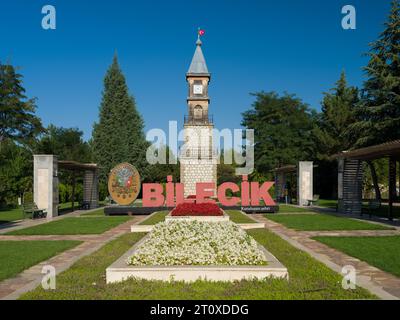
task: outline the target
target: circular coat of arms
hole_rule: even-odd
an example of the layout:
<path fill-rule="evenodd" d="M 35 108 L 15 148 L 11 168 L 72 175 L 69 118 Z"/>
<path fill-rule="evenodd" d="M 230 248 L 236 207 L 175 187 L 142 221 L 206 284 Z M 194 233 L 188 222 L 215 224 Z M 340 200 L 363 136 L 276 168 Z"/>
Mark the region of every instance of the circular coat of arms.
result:
<path fill-rule="evenodd" d="M 111 196 L 114 201 L 120 205 L 129 205 L 133 203 L 136 199 L 140 191 L 140 177 L 139 173 L 136 168 L 132 165 L 128 163 L 122 163 L 113 168 L 110 173 L 108 181 L 108 189 Z"/>

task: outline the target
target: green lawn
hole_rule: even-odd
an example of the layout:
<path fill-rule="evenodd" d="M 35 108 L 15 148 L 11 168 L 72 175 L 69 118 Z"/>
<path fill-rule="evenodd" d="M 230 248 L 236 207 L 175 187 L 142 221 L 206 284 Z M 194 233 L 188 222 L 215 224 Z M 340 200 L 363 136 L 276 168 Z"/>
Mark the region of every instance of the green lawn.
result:
<path fill-rule="evenodd" d="M 336 209 L 337 204 L 337 200 L 330 200 L 320 199 L 318 203 L 319 206 L 334 209 Z M 382 204 L 381 208 L 377 210 L 374 210 L 373 215 L 381 217 L 387 217 L 388 215 L 388 206 L 386 203 Z M 393 207 L 393 216 L 399 219 L 400 215 L 400 207 Z M 363 210 L 364 214 L 368 214 L 368 202 L 363 202 Z"/>
<path fill-rule="evenodd" d="M 0 213 L 0 224 L 2 224 L 18 220 L 22 220 L 23 218 L 23 213 L 21 209 L 19 208 L 15 209 L 7 210 L 1 210 Z"/>
<path fill-rule="evenodd" d="M 233 299 L 325 299 L 372 299 L 376 298 L 365 290 L 360 288 L 353 290 L 342 290 L 341 285 L 342 277 L 307 254 L 293 247 L 276 235 L 264 229 L 248 231 L 252 236 L 263 245 L 267 247 L 280 261 L 288 267 L 290 277 L 290 281 L 279 279 L 267 279 L 263 281 L 243 281 L 231 283 L 198 281 L 194 283 L 150 281 L 132 279 L 123 283 L 106 285 L 105 280 L 105 269 L 129 249 L 135 243 L 142 238 L 145 234 L 127 234 L 107 244 L 101 249 L 89 256 L 82 258 L 69 269 L 57 276 L 57 289 L 53 291 L 47 291 L 39 287 L 33 291 L 23 295 L 20 299 L 30 299 L 34 300 L 47 299 L 106 299 L 129 299 L 142 300 L 165 299 L 183 300 L 206 299 L 218 300 Z"/>
<path fill-rule="evenodd" d="M 17 208 L 17 209 L 4 210 L 0 210 L 0 224 L 2 224 L 14 221 L 21 220 L 24 218 L 22 209 L 21 208 Z M 59 212 L 61 213 L 69 211 L 71 211 L 72 207 L 72 202 L 67 202 L 69 203 L 63 203 L 59 205 Z M 79 203 L 75 201 L 75 209 L 79 209 Z M 100 210 L 104 210 L 105 209 L 101 209 L 95 214 L 91 213 L 87 215 L 99 215 Z M 104 215 L 104 211 L 100 214 L 100 215 Z"/>
<path fill-rule="evenodd" d="M 368 263 L 369 264 L 400 277 L 400 236 L 388 236 L 386 237 L 315 237 L 314 239 L 323 243 L 329 246 Z"/>
<path fill-rule="evenodd" d="M 140 225 L 154 225 L 165 220 L 165 218 L 169 213 L 169 211 L 161 211 L 154 214 L 145 220 L 140 223 Z"/>
<path fill-rule="evenodd" d="M 235 210 L 226 210 L 228 211 L 224 211 L 230 216 L 230 220 L 235 223 L 257 223 L 257 222 L 253 220 L 245 214 L 242 213 L 242 212 Z"/>
<path fill-rule="evenodd" d="M 317 204 L 318 206 L 334 209 L 338 208 L 337 207 L 338 200 L 330 200 L 324 199 L 320 199 Z"/>
<path fill-rule="evenodd" d="M 279 207 L 279 213 L 304 213 L 312 211 L 308 208 L 302 208 L 290 205 L 282 204 L 280 204 Z"/>
<path fill-rule="evenodd" d="M 30 267 L 48 259 L 53 256 L 57 255 L 64 251 L 72 248 L 80 244 L 80 241 L 0 241 L 0 281 L 15 276 L 24 270 Z"/>
<path fill-rule="evenodd" d="M 382 205 L 378 210 L 374 210 L 372 214 L 376 216 L 383 217 L 388 217 L 388 205 L 386 204 L 382 204 Z M 396 206 L 394 206 L 393 209 L 393 217 L 398 218 L 400 218 L 400 207 Z M 368 214 L 368 205 L 367 203 L 363 203 L 363 210 L 364 214 Z"/>
<path fill-rule="evenodd" d="M 100 234 L 125 222 L 131 219 L 130 217 L 70 217 L 59 220 L 42 224 L 40 225 L 14 231 L 8 233 L 5 235 L 64 235 L 87 234 Z"/>
<path fill-rule="evenodd" d="M 301 231 L 327 231 L 350 230 L 390 230 L 391 228 L 379 225 L 347 218 L 323 214 L 309 214 L 287 215 L 265 215 L 268 219 L 281 224 L 289 228 Z"/>

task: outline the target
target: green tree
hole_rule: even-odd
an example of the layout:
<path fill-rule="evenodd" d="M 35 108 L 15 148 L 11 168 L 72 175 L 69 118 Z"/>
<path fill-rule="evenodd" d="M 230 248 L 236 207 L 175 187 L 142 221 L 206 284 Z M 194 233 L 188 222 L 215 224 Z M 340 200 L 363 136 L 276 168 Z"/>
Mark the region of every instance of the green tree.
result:
<path fill-rule="evenodd" d="M 319 159 L 324 160 L 337 153 L 352 148 L 354 144 L 355 140 L 353 136 L 348 134 L 348 128 L 355 120 L 355 106 L 359 101 L 358 89 L 354 87 L 348 86 L 344 72 L 343 71 L 340 78 L 336 83 L 336 87 L 325 93 L 322 104 L 321 112 L 316 118 L 316 125 L 313 131 L 316 141 L 316 145 L 317 155 Z"/>
<path fill-rule="evenodd" d="M 88 143 L 83 140 L 83 132 L 76 128 L 69 128 L 57 127 L 53 125 L 49 125 L 45 134 L 42 135 L 35 148 L 35 152 L 38 154 L 52 154 L 57 155 L 59 160 L 71 160 L 85 163 L 92 161 L 91 149 Z"/>
<path fill-rule="evenodd" d="M 281 96 L 274 92 L 260 92 L 254 94 L 256 101 L 252 104 L 252 108 L 242 114 L 243 118 L 242 125 L 249 129 L 254 129 L 255 145 L 255 166 L 258 173 L 264 175 L 270 173 L 274 168 L 289 164 L 294 164 L 298 161 L 309 159 L 313 154 L 313 149 L 312 134 L 314 114 L 300 99 L 293 95 L 285 94 Z"/>
<path fill-rule="evenodd" d="M 359 101 L 359 96 L 358 89 L 354 87 L 348 86 L 344 72 L 342 72 L 340 78 L 336 83 L 335 87 L 325 94 L 322 103 L 321 113 L 317 115 L 313 132 L 315 140 L 316 154 L 318 161 L 318 170 L 315 171 L 316 179 L 316 188 L 321 196 L 325 198 L 337 198 L 337 160 L 331 161 L 330 156 L 353 147 L 355 140 L 354 136 L 348 133 L 348 128 L 355 120 L 355 111 L 356 105 Z"/>
<path fill-rule="evenodd" d="M 136 107 L 135 100 L 129 93 L 125 78 L 119 66 L 116 55 L 111 65 L 106 74 L 104 81 L 104 87 L 100 109 L 99 122 L 94 124 L 92 136 L 92 144 L 94 159 L 101 167 L 100 176 L 101 181 L 105 183 L 107 179 L 109 171 L 116 165 L 123 162 L 129 162 L 137 168 L 144 179 L 148 176 L 148 168 L 146 158 L 146 150 L 149 144 L 145 139 L 144 130 L 144 122 Z"/>
<path fill-rule="evenodd" d="M 56 154 L 59 160 L 68 160 L 86 163 L 92 161 L 91 149 L 88 143 L 83 140 L 83 132 L 76 128 L 69 128 L 57 127 L 50 124 L 45 133 L 35 145 L 35 153 L 40 154 Z M 72 192 L 74 181 L 75 181 L 75 200 L 81 201 L 83 197 L 83 177 L 81 173 L 75 174 L 74 172 L 61 170 L 58 176 L 60 180 L 59 197 L 61 204 L 72 200 Z"/>
<path fill-rule="evenodd" d="M 22 81 L 22 75 L 16 72 L 15 68 L 9 64 L 0 64 L 0 147 L 5 140 L 9 139 L 21 143 L 28 143 L 44 130 L 42 126 L 41 121 L 35 114 L 36 108 L 35 99 L 28 99 L 25 95 L 25 90 Z"/>
<path fill-rule="evenodd" d="M 240 183 L 242 177 L 236 175 L 236 168 L 239 167 L 235 161 L 235 155 L 238 152 L 233 149 L 226 149 L 228 150 L 221 149 L 220 156 L 220 162 L 217 168 L 217 184 L 220 185 L 226 182 Z M 227 158 L 224 158 L 226 154 Z"/>
<path fill-rule="evenodd" d="M 17 203 L 17 198 L 27 191 L 32 190 L 32 179 L 33 165 L 31 152 L 25 148 L 8 139 L 3 142 L 3 146 L 0 150 L 0 206 L 8 205 Z"/>
<path fill-rule="evenodd" d="M 350 129 L 353 135 L 358 137 L 355 147 L 363 147 L 386 142 L 393 140 L 400 139 L 400 29 L 400 6 L 398 0 L 394 0 L 388 20 L 385 24 L 385 29 L 376 41 L 371 44 L 371 49 L 368 55 L 370 59 L 365 71 L 368 78 L 362 91 L 361 102 L 357 110 L 357 122 Z"/>
<path fill-rule="evenodd" d="M 161 143 L 157 148 L 153 146 L 150 147 L 153 154 L 160 153 L 165 154 L 165 159 L 166 163 L 164 164 L 159 163 L 153 164 L 148 166 L 147 171 L 148 175 L 147 176 L 147 182 L 166 182 L 167 176 L 172 175 L 175 182 L 178 182 L 180 179 L 180 168 L 179 161 L 177 161 L 176 157 L 171 149 L 165 144 Z M 171 164 L 176 161 L 178 164 Z"/>

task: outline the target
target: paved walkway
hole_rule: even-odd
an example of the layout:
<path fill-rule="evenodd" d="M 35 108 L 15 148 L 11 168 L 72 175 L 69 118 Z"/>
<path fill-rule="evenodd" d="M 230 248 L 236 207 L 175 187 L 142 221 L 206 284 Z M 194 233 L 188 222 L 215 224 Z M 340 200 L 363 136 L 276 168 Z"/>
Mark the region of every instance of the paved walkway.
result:
<path fill-rule="evenodd" d="M 336 272 L 341 273 L 343 266 L 352 265 L 357 271 L 357 284 L 375 294 L 383 299 L 400 299 L 400 278 L 376 268 L 366 263 L 312 239 L 310 237 L 321 236 L 379 236 L 400 235 L 400 230 L 379 230 L 357 231 L 320 231 L 306 232 L 289 229 L 282 225 L 267 219 L 261 214 L 256 214 L 251 216 L 258 222 L 265 223 L 265 227 L 293 245 L 299 249 L 305 251 L 315 258 L 329 267 Z"/>
<path fill-rule="evenodd" d="M 0 300 L 9 300 L 18 299 L 22 294 L 32 290 L 41 284 L 42 279 L 44 275 L 41 272 L 44 265 L 53 265 L 56 269 L 56 275 L 71 267 L 76 261 L 83 257 L 91 254 L 99 249 L 107 243 L 126 233 L 130 233 L 130 228 L 132 224 L 138 223 L 148 217 L 144 216 L 134 216 L 133 219 L 126 222 L 100 235 L 77 235 L 55 236 L 0 236 L 0 240 L 78 240 L 84 242 L 76 247 L 62 253 L 38 264 L 24 271 L 15 277 L 0 282 Z"/>

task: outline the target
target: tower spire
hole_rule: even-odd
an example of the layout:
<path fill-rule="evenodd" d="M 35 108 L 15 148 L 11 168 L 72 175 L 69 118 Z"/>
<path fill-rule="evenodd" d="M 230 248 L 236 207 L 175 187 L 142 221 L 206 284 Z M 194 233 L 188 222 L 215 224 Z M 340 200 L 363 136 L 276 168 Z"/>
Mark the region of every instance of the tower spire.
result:
<path fill-rule="evenodd" d="M 198 37 L 196 43 L 196 49 L 190 66 L 188 72 L 188 74 L 196 74 L 209 75 L 209 74 L 205 59 L 201 48 L 202 44 L 201 38 L 205 33 L 205 31 L 200 28 L 198 28 Z"/>

